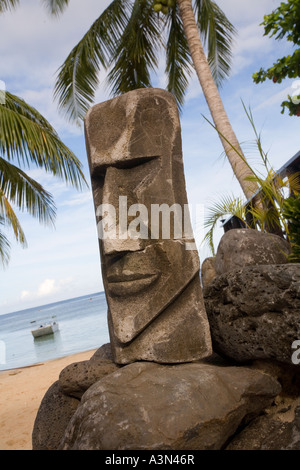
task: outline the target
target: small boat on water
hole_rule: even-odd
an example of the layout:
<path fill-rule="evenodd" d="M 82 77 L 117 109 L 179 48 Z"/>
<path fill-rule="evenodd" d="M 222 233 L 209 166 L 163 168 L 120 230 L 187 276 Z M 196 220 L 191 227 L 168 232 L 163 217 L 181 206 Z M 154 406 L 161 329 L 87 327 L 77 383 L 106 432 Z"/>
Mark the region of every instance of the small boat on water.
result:
<path fill-rule="evenodd" d="M 49 322 L 44 322 L 40 324 L 40 326 L 33 330 L 31 330 L 31 332 L 34 338 L 37 338 L 42 336 L 49 335 L 53 334 L 59 330 L 59 324 L 55 321 L 47 321 Z"/>

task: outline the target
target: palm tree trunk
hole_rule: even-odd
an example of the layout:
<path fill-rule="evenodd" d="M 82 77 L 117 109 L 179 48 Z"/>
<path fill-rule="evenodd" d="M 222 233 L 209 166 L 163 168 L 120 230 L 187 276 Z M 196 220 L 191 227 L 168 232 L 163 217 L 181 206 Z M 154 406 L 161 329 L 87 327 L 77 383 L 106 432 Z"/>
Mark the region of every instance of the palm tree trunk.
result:
<path fill-rule="evenodd" d="M 223 146 L 234 173 L 240 184 L 247 199 L 249 199 L 257 191 L 257 186 L 255 182 L 244 180 L 250 176 L 254 176 L 246 162 L 236 136 L 232 128 L 225 110 L 216 85 L 212 76 L 210 68 L 206 57 L 203 48 L 196 23 L 192 6 L 192 0 L 177 0 L 184 29 L 195 69 L 202 89 L 213 119 L 216 128 L 218 132 Z"/>

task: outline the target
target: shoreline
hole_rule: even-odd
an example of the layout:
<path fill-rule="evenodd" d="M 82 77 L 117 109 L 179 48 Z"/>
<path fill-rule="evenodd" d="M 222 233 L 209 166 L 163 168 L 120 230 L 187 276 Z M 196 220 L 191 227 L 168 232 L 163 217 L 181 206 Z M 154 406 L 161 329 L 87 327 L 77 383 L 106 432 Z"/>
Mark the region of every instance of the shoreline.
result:
<path fill-rule="evenodd" d="M 46 392 L 53 383 L 58 380 L 60 372 L 68 365 L 74 362 L 78 362 L 90 359 L 96 350 L 96 349 L 86 351 L 77 353 L 23 367 L 3 370 L 0 370 L 0 450 L 32 450 L 32 432 L 36 416 L 41 402 Z"/>

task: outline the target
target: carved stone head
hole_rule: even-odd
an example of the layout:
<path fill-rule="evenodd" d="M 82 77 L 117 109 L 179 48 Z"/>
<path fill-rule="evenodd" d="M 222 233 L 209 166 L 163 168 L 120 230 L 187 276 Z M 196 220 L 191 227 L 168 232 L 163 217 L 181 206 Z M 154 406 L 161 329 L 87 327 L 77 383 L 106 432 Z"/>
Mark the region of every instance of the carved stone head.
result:
<path fill-rule="evenodd" d="M 103 280 L 108 306 L 108 318 L 111 342 L 116 363 L 126 364 L 140 359 L 166 363 L 186 362 L 199 359 L 211 353 L 209 328 L 203 303 L 199 277 L 199 259 L 196 251 L 189 249 L 193 244 L 187 202 L 182 156 L 180 123 L 176 103 L 171 93 L 158 89 L 140 89 L 92 107 L 86 116 L 85 125 L 87 147 L 99 236 Z"/>

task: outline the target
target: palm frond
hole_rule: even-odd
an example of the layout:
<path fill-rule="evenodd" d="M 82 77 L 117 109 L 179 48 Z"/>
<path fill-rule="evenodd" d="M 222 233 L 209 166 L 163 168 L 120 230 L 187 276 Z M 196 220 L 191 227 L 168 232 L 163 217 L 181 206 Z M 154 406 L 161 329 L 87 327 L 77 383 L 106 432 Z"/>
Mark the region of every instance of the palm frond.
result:
<path fill-rule="evenodd" d="M 37 110 L 30 106 L 23 100 L 7 92 L 5 104 L 0 106 L 0 119 L 1 123 L 0 138 L 0 151 L 3 156 L 7 157 L 7 161 L 16 160 L 19 166 L 29 167 L 32 163 L 61 178 L 66 182 L 71 184 L 77 188 L 82 188 L 83 184 L 87 184 L 81 168 L 82 165 L 75 155 L 64 145 L 53 128 Z"/>
<path fill-rule="evenodd" d="M 258 151 L 264 167 L 265 169 L 269 170 L 271 167 L 268 157 L 268 152 L 265 152 L 262 145 L 262 141 L 261 132 L 258 132 L 258 131 L 255 124 L 254 119 L 251 108 L 250 107 L 247 109 L 243 101 L 244 100 L 241 100 L 244 111 L 246 115 L 254 133 L 255 137 L 255 144 Z"/>
<path fill-rule="evenodd" d="M 5 12 L 6 11 L 11 10 L 15 8 L 19 5 L 19 0 L 0 0 L 0 14 Z"/>
<path fill-rule="evenodd" d="M 109 59 L 122 32 L 128 20 L 127 11 L 130 4 L 130 0 L 113 0 L 110 4 L 93 24 L 81 40 L 73 49 L 58 72 L 54 90 L 54 98 L 58 101 L 60 110 L 69 120 L 77 123 L 84 118 L 87 111 L 93 102 L 96 90 L 99 83 L 99 72 L 101 67 L 106 68 L 109 63 Z"/>
<path fill-rule="evenodd" d="M 57 16 L 64 11 L 64 9 L 68 6 L 69 2 L 69 0 L 43 0 L 43 2 L 46 7 L 51 15 Z"/>
<path fill-rule="evenodd" d="M 225 216 L 232 215 L 238 217 L 245 224 L 245 201 L 240 198 L 236 198 L 230 195 L 222 196 L 220 200 L 213 202 L 211 206 L 207 208 L 207 214 L 204 223 L 204 227 L 209 229 L 205 236 L 203 242 L 207 243 L 211 251 L 213 256 L 215 256 L 214 242 L 213 239 L 214 233 L 217 226 L 218 221 Z"/>
<path fill-rule="evenodd" d="M 24 246 L 27 246 L 25 235 L 18 219 L 12 207 L 7 198 L 0 187 L 0 215 L 2 224 L 6 226 L 10 226 L 13 230 L 16 240 Z"/>
<path fill-rule="evenodd" d="M 188 46 L 181 19 L 179 15 L 178 7 L 171 9 L 167 19 L 167 27 L 169 28 L 169 32 L 166 45 L 166 71 L 168 78 L 168 83 L 167 88 L 176 98 L 179 109 L 180 111 L 183 105 L 185 92 L 188 86 L 189 79 L 192 69 L 192 63 Z"/>
<path fill-rule="evenodd" d="M 290 192 L 299 193 L 300 191 L 300 172 L 296 172 L 296 173 L 288 175 L 286 183 L 286 188 L 287 186 L 290 190 Z"/>
<path fill-rule="evenodd" d="M 135 0 L 133 4 L 131 14 L 126 26 L 116 45 L 115 50 L 111 57 L 112 64 L 114 64 L 108 76 L 108 82 L 110 86 L 112 95 L 115 96 L 138 88 L 151 87 L 150 71 L 155 69 L 158 63 L 157 49 L 161 42 L 161 32 L 157 20 L 157 16 L 153 8 L 153 4 L 152 0 Z"/>
<path fill-rule="evenodd" d="M 0 157 L 0 185 L 2 192 L 9 201 L 16 206 L 17 206 L 20 211 L 26 211 L 41 222 L 45 224 L 53 224 L 55 217 L 55 205 L 52 196 L 37 182 L 31 178 L 23 171 Z M 4 206 L 2 209 L 2 216 L 4 216 L 3 212 Z"/>
<path fill-rule="evenodd" d="M 8 265 L 10 257 L 9 252 L 10 254 L 10 244 L 7 238 L 0 229 L 0 263 L 4 268 Z M 4 224 L 4 220 L 0 215 L 0 227 L 5 225 Z"/>
<path fill-rule="evenodd" d="M 213 0 L 195 0 L 195 14 L 200 34 L 202 36 L 204 45 L 207 46 L 208 54 L 208 60 L 215 83 L 219 86 L 225 78 L 229 76 L 232 60 L 232 47 L 233 39 L 236 34 L 236 31 L 234 27 L 223 12 Z"/>

